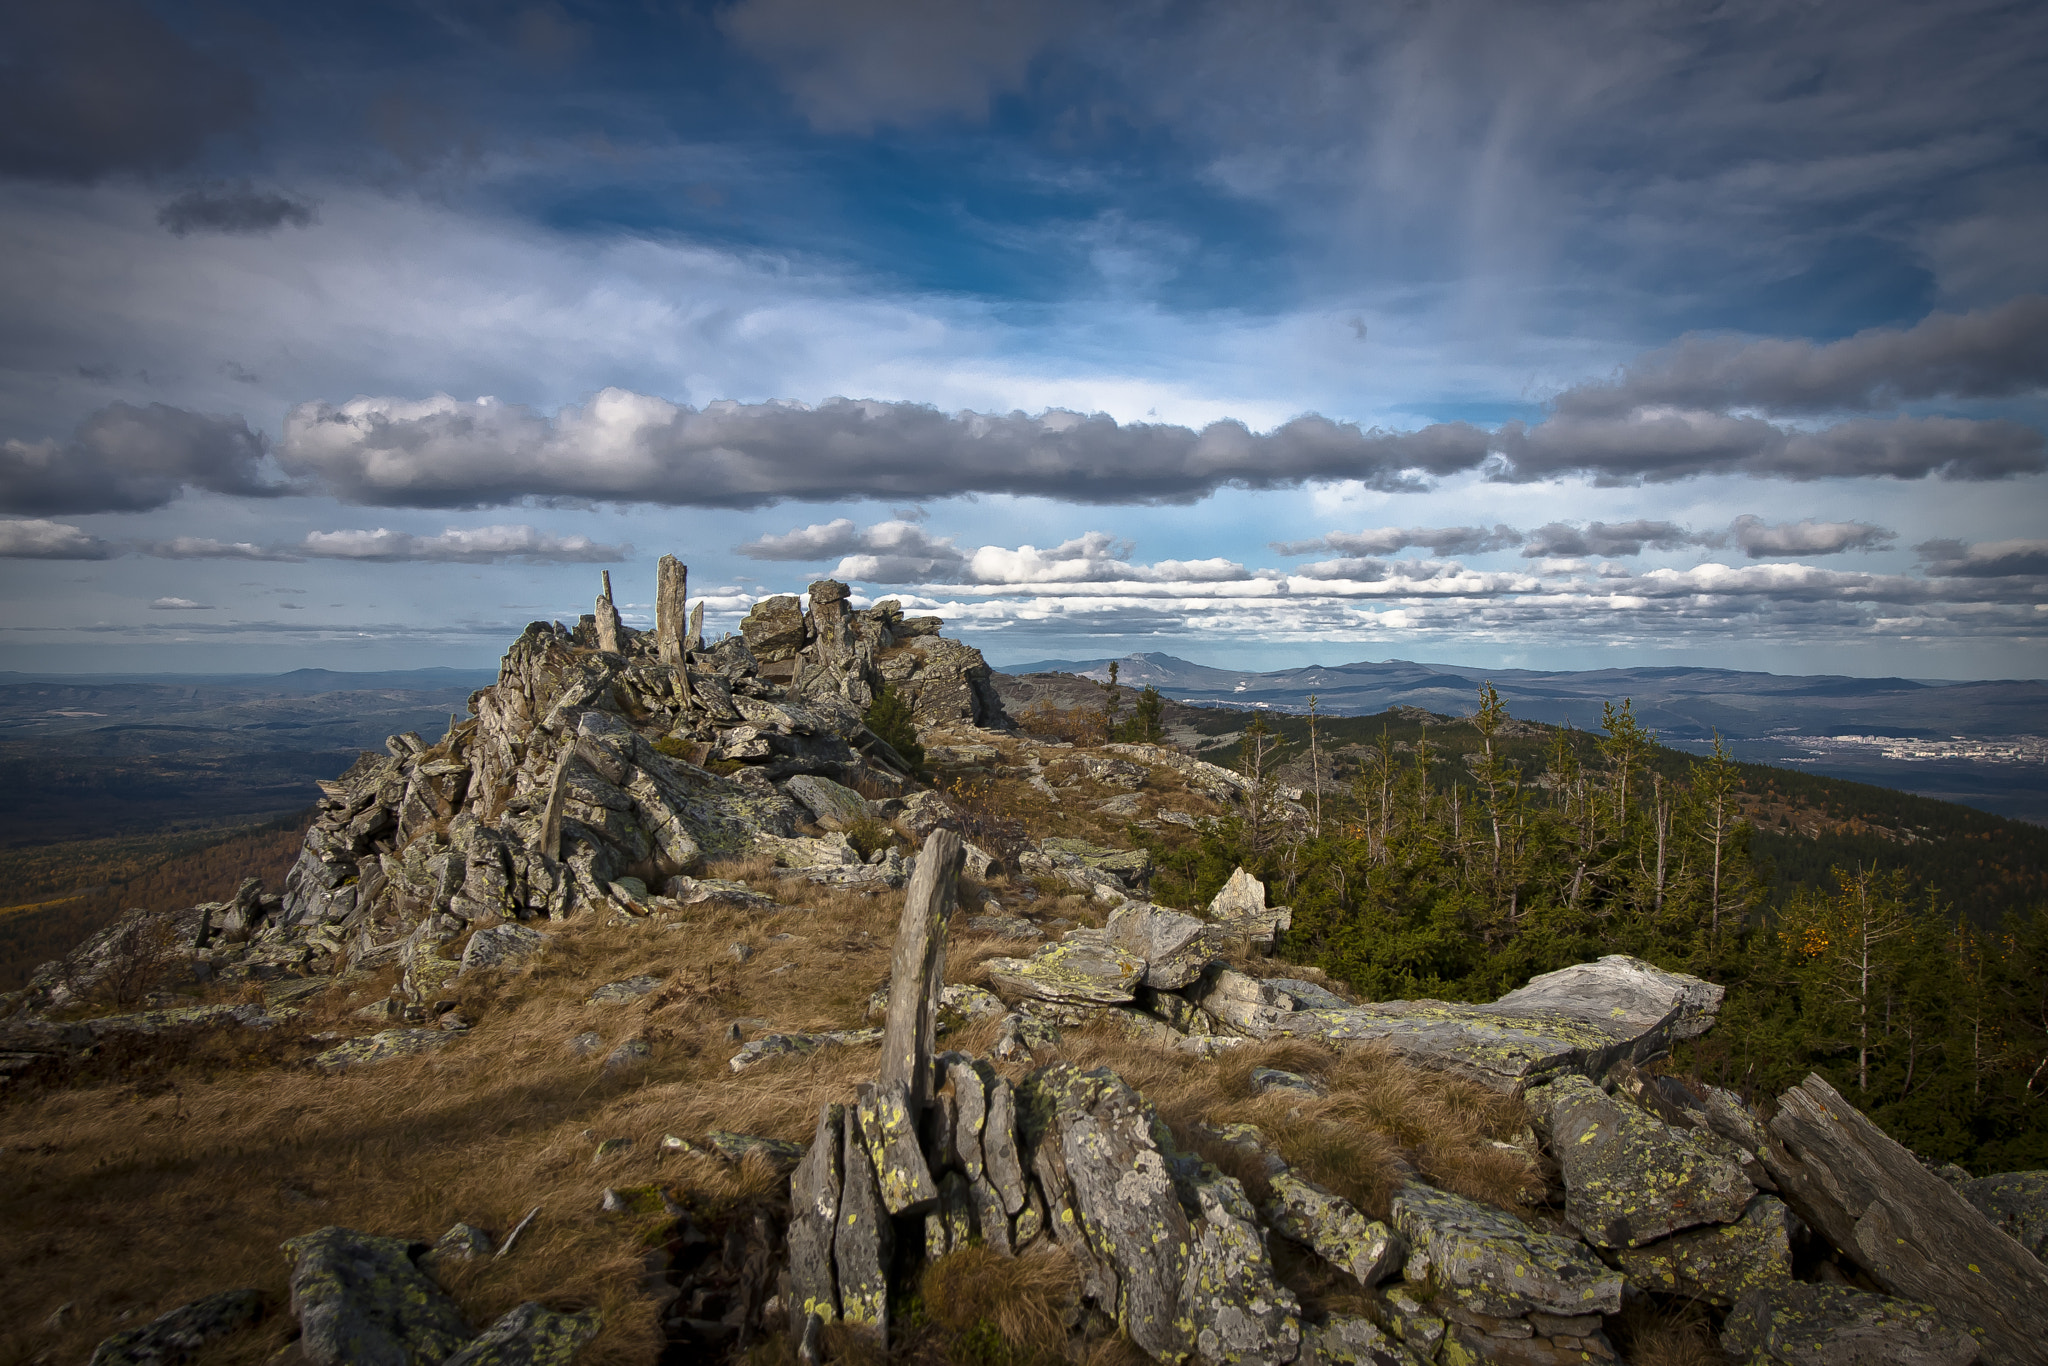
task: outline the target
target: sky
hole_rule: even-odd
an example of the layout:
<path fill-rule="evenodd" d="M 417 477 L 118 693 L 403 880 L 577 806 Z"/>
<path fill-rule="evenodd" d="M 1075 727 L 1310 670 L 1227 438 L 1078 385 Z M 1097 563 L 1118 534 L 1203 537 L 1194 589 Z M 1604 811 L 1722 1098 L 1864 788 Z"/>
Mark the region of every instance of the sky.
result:
<path fill-rule="evenodd" d="M 1016 0 L 622 0 L 617 4 L 374 0 L 342 6 L 20 0 L 0 9 L 0 670 L 226 672 L 490 665 L 527 621 L 586 613 L 607 569 L 628 624 L 650 625 L 656 558 L 677 554 L 716 634 L 760 599 L 827 577 L 936 616 L 998 664 L 1155 651 L 1235 669 L 1389 659 L 1555 669 L 1674 665 L 1935 678 L 2048 676 L 2048 6 L 1964 0 L 1346 3 Z"/>

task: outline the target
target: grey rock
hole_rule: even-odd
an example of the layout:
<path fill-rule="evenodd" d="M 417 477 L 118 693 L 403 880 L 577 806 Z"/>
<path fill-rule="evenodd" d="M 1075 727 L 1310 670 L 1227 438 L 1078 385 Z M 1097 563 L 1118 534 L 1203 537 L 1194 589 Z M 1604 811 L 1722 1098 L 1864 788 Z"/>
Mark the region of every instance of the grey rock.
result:
<path fill-rule="evenodd" d="M 642 975 L 605 984 L 594 990 L 588 999 L 590 1004 L 614 1004 L 630 1002 L 649 995 L 661 986 L 664 979 L 649 975 Z"/>
<path fill-rule="evenodd" d="M 672 555 L 664 554 L 657 563 L 656 598 L 656 653 L 662 664 L 680 672 L 685 666 L 687 623 L 687 568 Z"/>
<path fill-rule="evenodd" d="M 420 1258 L 421 1264 L 473 1260 L 490 1257 L 494 1250 L 493 1240 L 486 1231 L 468 1223 L 458 1222 L 438 1239 L 431 1250 Z"/>
<path fill-rule="evenodd" d="M 850 1046 L 879 1043 L 882 1037 L 880 1028 L 809 1033 L 772 1033 L 748 1042 L 729 1061 L 729 1069 L 736 1073 L 772 1058 L 805 1055 L 827 1047 Z"/>
<path fill-rule="evenodd" d="M 1268 1176 L 1272 1196 L 1263 1211 L 1272 1230 L 1308 1247 L 1370 1290 L 1400 1269 L 1407 1253 L 1403 1240 L 1382 1222 L 1367 1219 L 1354 1205 L 1288 1168 L 1282 1168 Z"/>
<path fill-rule="evenodd" d="M 1296 1010 L 1341 1010 L 1351 1008 L 1351 1003 L 1324 987 L 1303 979 L 1277 977 L 1265 979 L 1269 986 L 1284 992 L 1294 1001 Z"/>
<path fill-rule="evenodd" d="M 1303 1329 L 1299 1356 L 1295 1358 L 1296 1366 L 1423 1366 L 1429 1355 L 1419 1353 L 1366 1318 L 1332 1315 L 1321 1324 Z"/>
<path fill-rule="evenodd" d="M 705 1135 L 703 1146 L 717 1156 L 734 1165 L 740 1165 L 751 1156 L 781 1173 L 791 1172 L 799 1165 L 804 1151 L 798 1144 L 785 1140 L 715 1129 Z"/>
<path fill-rule="evenodd" d="M 2048 1260 L 2048 1170 L 1999 1174 L 1965 1182 L 1959 1188 L 1966 1199 L 1996 1225 L 2012 1236 L 2038 1258 Z"/>
<path fill-rule="evenodd" d="M 468 1342 L 471 1334 L 454 1302 L 414 1264 L 407 1242 L 331 1226 L 289 1240 L 281 1246 L 293 1262 L 290 1303 L 301 1327 L 300 1351 L 315 1366 L 437 1366 Z"/>
<path fill-rule="evenodd" d="M 1495 1009 L 1508 1012 L 1551 1012 L 1610 1021 L 1619 1028 L 1641 1034 L 1661 1029 L 1673 1041 L 1698 1037 L 1712 1027 L 1726 988 L 1683 974 L 1673 973 L 1623 955 L 1607 955 L 1592 963 L 1578 964 L 1532 978 L 1526 985 L 1497 999 Z"/>
<path fill-rule="evenodd" d="M 1795 1366 L 1965 1366 L 1979 1359 L 1980 1347 L 1970 1334 L 1925 1305 L 1839 1286 L 1787 1282 L 1748 1291 L 1727 1316 L 1721 1338 L 1724 1349 L 1739 1360 Z"/>
<path fill-rule="evenodd" d="M 973 1212 L 975 1228 L 986 1245 L 1003 1255 L 1011 1255 L 1014 1251 L 1010 1217 L 992 1183 L 985 1175 L 969 1179 L 968 1193 Z"/>
<path fill-rule="evenodd" d="M 385 1030 L 367 1037 L 348 1040 L 318 1054 L 310 1062 L 322 1071 L 338 1072 L 353 1066 L 370 1065 L 419 1054 L 444 1044 L 458 1035 L 449 1031 L 413 1028 Z"/>
<path fill-rule="evenodd" d="M 1329 1094 L 1329 1088 L 1319 1080 L 1289 1071 L 1262 1067 L 1258 1067 L 1251 1070 L 1249 1080 L 1254 1095 L 1265 1095 L 1277 1092 L 1289 1092 L 1311 1097 L 1321 1097 Z"/>
<path fill-rule="evenodd" d="M 1380 1306 L 1388 1326 L 1397 1337 L 1426 1361 L 1435 1360 L 1446 1333 L 1444 1317 L 1416 1295 L 1416 1287 L 1402 1281 L 1383 1290 Z"/>
<path fill-rule="evenodd" d="M 888 1321 L 887 1280 L 894 1253 L 893 1225 L 882 1199 L 857 1113 L 849 1111 L 844 1116 L 844 1145 L 842 1151 L 842 1187 L 833 1245 L 833 1259 L 839 1294 L 841 1318 L 848 1323 L 870 1326 L 886 1341 Z"/>
<path fill-rule="evenodd" d="M 585 1031 L 573 1037 L 566 1046 L 571 1053 L 580 1057 L 588 1057 L 603 1047 L 602 1036 L 594 1031 Z"/>
<path fill-rule="evenodd" d="M 1635 1106 L 1619 1102 L 1584 1077 L 1569 1074 L 1547 1088 L 1552 1143 L 1567 1191 L 1567 1218 L 1595 1247 L 1635 1247 L 1697 1224 L 1734 1222 L 1748 1208 L 1753 1188 L 1738 1164 L 1702 1143 L 1690 1132 L 1666 1125 Z"/>
<path fill-rule="evenodd" d="M 1271 1038 L 1287 1032 L 1297 1019 L 1293 999 L 1275 985 L 1230 969 L 1211 966 L 1185 995 L 1219 1025 L 1252 1038 Z"/>
<path fill-rule="evenodd" d="M 508 923 L 479 930 L 472 935 L 464 949 L 460 961 L 465 971 L 473 969 L 500 965 L 526 956 L 542 948 L 547 943 L 547 936 L 526 926 Z"/>
<path fill-rule="evenodd" d="M 1145 969 L 1145 960 L 1113 945 L 1068 940 L 1041 948 L 1028 959 L 998 958 L 988 960 L 984 966 L 998 994 L 1009 1000 L 1024 999 L 1064 1003 L 1119 1004 L 1132 1001 Z"/>
<path fill-rule="evenodd" d="M 938 1189 L 919 1142 L 918 1121 L 922 1110 L 912 1110 L 902 1082 L 862 1083 L 857 1089 L 857 1115 L 883 1204 L 891 1216 L 924 1214 L 938 1199 Z"/>
<path fill-rule="evenodd" d="M 1016 1216 L 1026 1205 L 1025 1174 L 1018 1144 L 1014 1090 L 1008 1080 L 992 1076 L 987 1085 L 986 1111 L 982 1134 L 983 1170 L 1009 1216 Z"/>
<path fill-rule="evenodd" d="M 1794 1221 L 1783 1202 L 1769 1195 L 1756 1195 L 1740 1219 L 1733 1222 L 1688 1230 L 1644 1246 L 1619 1248 L 1614 1255 L 1628 1281 L 1639 1289 L 1704 1301 L 1725 1307 L 1733 1304 L 1750 1290 L 1792 1278 L 1791 1238 Z"/>
<path fill-rule="evenodd" d="M 1392 1222 L 1410 1247 L 1405 1279 L 1432 1282 L 1447 1299 L 1479 1313 L 1512 1318 L 1534 1311 L 1563 1315 L 1619 1313 L 1623 1278 L 1600 1263 L 1584 1245 L 1572 1239 L 1536 1231 L 1505 1211 L 1416 1182 L 1402 1186 L 1392 1198 Z"/>
<path fill-rule="evenodd" d="M 254 1288 L 220 1292 L 175 1309 L 141 1327 L 119 1331 L 99 1343 L 90 1360 L 90 1366 L 178 1366 L 196 1360 L 200 1351 L 216 1340 L 241 1330 L 262 1316 L 265 1297 Z"/>
<path fill-rule="evenodd" d="M 595 1310 L 569 1314 L 552 1310 L 537 1301 L 528 1301 L 506 1312 L 469 1344 L 446 1359 L 442 1366 L 566 1366 L 602 1328 L 602 1317 Z"/>
<path fill-rule="evenodd" d="M 855 791 L 829 779 L 814 775 L 799 775 L 789 779 L 785 785 L 790 794 L 809 811 L 816 822 L 828 829 L 844 830 L 863 820 L 870 818 L 872 813 L 868 801 Z"/>
<path fill-rule="evenodd" d="M 821 1108 L 812 1144 L 791 1176 L 791 1220 L 787 1236 L 790 1278 L 787 1304 L 792 1334 L 801 1335 L 805 1321 L 813 1315 L 828 1323 L 838 1318 L 838 1299 L 832 1251 L 841 1195 L 842 1157 L 845 1145 L 843 1105 L 825 1104 Z"/>
<path fill-rule="evenodd" d="M 645 1039 L 633 1038 L 619 1043 L 605 1057 L 602 1066 L 606 1072 L 623 1072 L 643 1065 L 651 1059 L 652 1047 Z"/>
<path fill-rule="evenodd" d="M 926 1260 L 935 1260 L 954 1250 L 968 1246 L 973 1240 L 975 1226 L 969 1183 L 960 1171 L 954 1170 L 945 1173 L 938 1182 L 938 1196 L 933 1208 L 924 1216 Z"/>
<path fill-rule="evenodd" d="M 1199 1359 L 1212 1362 L 1269 1363 L 1276 1366 L 1295 1360 L 1301 1341 L 1298 1301 L 1278 1280 L 1252 1206 L 1239 1182 L 1202 1163 L 1198 1174 L 1182 1183 L 1199 1213 L 1180 1292 L 1179 1323 L 1192 1325 L 1193 1347 Z"/>
<path fill-rule="evenodd" d="M 1291 907 L 1268 907 L 1265 884 L 1240 866 L 1206 908 L 1210 917 L 1223 934 L 1249 937 L 1256 946 L 1270 948 L 1279 932 L 1291 926 Z"/>
<path fill-rule="evenodd" d="M 1028 919 L 1020 916 L 997 914 L 981 914 L 967 918 L 967 928 L 977 934 L 998 938 L 1033 940 L 1045 938 L 1044 932 Z"/>
<path fill-rule="evenodd" d="M 961 838 L 952 830 L 936 830 L 928 837 L 907 891 L 892 952 L 890 999 L 886 1014 L 879 1082 L 884 1089 L 899 1092 L 912 1120 L 922 1113 L 933 1092 L 932 1064 L 940 993 L 942 989 L 948 924 L 957 907 L 957 879 L 962 859 Z M 891 1213 L 903 1212 L 891 1199 Z M 891 1189 L 884 1173 L 885 1197 Z"/>
<path fill-rule="evenodd" d="M 736 941 L 728 946 L 727 955 L 737 963 L 744 964 L 754 956 L 754 951 L 752 947 L 741 941 Z"/>
<path fill-rule="evenodd" d="M 1105 926 L 1110 943 L 1145 961 L 1143 985 L 1160 990 L 1174 990 L 1196 981 L 1218 949 L 1209 926 L 1191 915 L 1143 903 L 1126 903 L 1111 914 Z"/>
<path fill-rule="evenodd" d="M 806 643 L 806 624 L 799 600 L 793 594 L 768 598 L 755 604 L 741 624 L 741 634 L 753 658 L 761 663 L 770 663 L 793 659 Z"/>
<path fill-rule="evenodd" d="M 947 1143 L 955 1163 L 970 1180 L 981 1177 L 983 1170 L 982 1138 L 987 1118 L 987 1085 L 994 1075 L 991 1068 L 986 1078 L 971 1060 L 960 1054 L 947 1054 L 941 1074 L 941 1091 L 947 1098 L 951 1121 Z"/>
<path fill-rule="evenodd" d="M 1137 887 L 1149 879 L 1152 869 L 1150 854 L 1143 850 L 1126 850 L 1094 845 L 1082 840 L 1060 837 L 1051 837 L 1040 841 L 1040 852 L 1057 863 L 1082 867 L 1108 875 L 1126 887 Z"/>

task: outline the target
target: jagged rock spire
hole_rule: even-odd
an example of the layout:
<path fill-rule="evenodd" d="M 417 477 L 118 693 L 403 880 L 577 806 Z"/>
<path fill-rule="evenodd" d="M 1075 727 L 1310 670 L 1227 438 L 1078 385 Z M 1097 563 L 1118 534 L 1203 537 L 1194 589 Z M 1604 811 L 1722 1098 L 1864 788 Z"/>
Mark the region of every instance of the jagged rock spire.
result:
<path fill-rule="evenodd" d="M 602 591 L 595 604 L 595 626 L 598 648 L 607 653 L 621 653 L 624 636 L 624 626 L 613 602 L 612 589 L 609 571 L 602 571 Z"/>
<path fill-rule="evenodd" d="M 684 651 L 688 647 L 685 635 L 685 613 L 687 594 L 687 568 L 672 555 L 664 554 L 658 563 L 656 597 L 656 633 L 657 655 L 662 663 L 677 671 L 684 667 Z"/>

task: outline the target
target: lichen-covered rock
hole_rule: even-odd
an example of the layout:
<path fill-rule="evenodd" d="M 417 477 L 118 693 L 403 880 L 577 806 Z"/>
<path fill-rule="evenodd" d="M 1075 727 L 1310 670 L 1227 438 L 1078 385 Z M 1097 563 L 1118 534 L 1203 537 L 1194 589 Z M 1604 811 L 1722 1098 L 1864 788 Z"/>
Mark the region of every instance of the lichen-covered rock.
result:
<path fill-rule="evenodd" d="M 806 1322 L 812 1315 L 828 1323 L 838 1318 L 838 1298 L 832 1251 L 840 1204 L 845 1109 L 842 1105 L 822 1104 L 813 1140 L 791 1178 L 791 1219 L 787 1235 L 790 1280 L 788 1306 L 792 1336 L 801 1337 Z"/>
<path fill-rule="evenodd" d="M 616 1073 L 629 1071 L 645 1065 L 652 1058 L 652 1046 L 646 1039 L 635 1037 L 623 1041 L 614 1047 L 605 1057 L 601 1065 L 606 1072 Z"/>
<path fill-rule="evenodd" d="M 1396 1192 L 1391 1201 L 1392 1223 L 1410 1247 L 1404 1279 L 1434 1283 L 1444 1301 L 1483 1314 L 1514 1318 L 1535 1311 L 1564 1315 L 1619 1312 L 1623 1278 L 1600 1263 L 1581 1242 L 1536 1231 L 1505 1211 L 1418 1183 L 1409 1183 Z"/>
<path fill-rule="evenodd" d="M 1321 1324 L 1303 1329 L 1299 1355 L 1295 1359 L 1296 1366 L 1421 1366 L 1433 1357 L 1433 1353 L 1420 1353 L 1365 1318 L 1332 1315 Z"/>
<path fill-rule="evenodd" d="M 986 1087 L 986 1110 L 981 1138 L 984 1174 L 998 1195 L 1006 1212 L 1014 1217 L 1025 1207 L 1027 1196 L 1023 1161 L 1018 1145 L 1017 1121 L 1014 1090 L 1007 1080 L 991 1074 Z"/>
<path fill-rule="evenodd" d="M 833 1261 L 836 1274 L 841 1318 L 848 1323 L 868 1326 L 886 1340 L 888 1321 L 888 1276 L 894 1254 L 893 1226 L 883 1201 L 857 1112 L 849 1111 L 844 1115 L 844 1146 L 842 1150 L 842 1184 L 833 1243 Z"/>
<path fill-rule="evenodd" d="M 1267 1223 L 1276 1232 L 1314 1250 L 1328 1262 L 1351 1275 L 1368 1290 L 1398 1271 L 1406 1258 L 1406 1248 L 1400 1237 L 1383 1223 L 1365 1218 L 1350 1202 L 1312 1182 L 1288 1167 L 1272 1173 L 1267 1180 L 1273 1195 L 1264 1208 Z"/>
<path fill-rule="evenodd" d="M 1127 887 L 1136 887 L 1150 877 L 1152 869 L 1150 854 L 1143 850 L 1126 850 L 1094 845 L 1078 839 L 1055 837 L 1040 841 L 1040 852 L 1057 863 L 1077 865 L 1107 874 Z"/>
<path fill-rule="evenodd" d="M 1547 1089 L 1551 1143 L 1567 1189 L 1567 1219 L 1594 1245 L 1607 1248 L 1638 1246 L 1697 1224 L 1733 1222 L 1748 1208 L 1754 1189 L 1737 1163 L 1701 1142 L 1693 1133 L 1664 1124 L 1637 1107 L 1617 1101 L 1583 1076 L 1564 1076 Z"/>
<path fill-rule="evenodd" d="M 1059 1003 L 1120 1004 L 1132 1001 L 1145 969 L 1145 960 L 1111 944 L 1069 940 L 1043 947 L 1028 959 L 994 958 L 984 964 L 996 992 L 1008 999 L 1021 998 Z"/>
<path fill-rule="evenodd" d="M 1965 1198 L 1995 1224 L 2011 1235 L 2038 1258 L 2048 1261 L 2048 1170 L 1999 1174 L 1964 1182 L 1958 1188 Z"/>
<path fill-rule="evenodd" d="M 424 1265 L 455 1261 L 471 1261 L 490 1256 L 494 1250 L 493 1240 L 486 1231 L 465 1222 L 458 1222 L 438 1239 L 431 1250 L 420 1257 L 420 1263 Z"/>
<path fill-rule="evenodd" d="M 804 1151 L 799 1145 L 786 1140 L 715 1129 L 704 1136 L 703 1146 L 727 1162 L 738 1165 L 751 1156 L 780 1172 L 792 1171 L 802 1159 Z"/>
<path fill-rule="evenodd" d="M 753 659 L 763 664 L 793 659 L 806 645 L 806 623 L 799 599 L 792 595 L 778 595 L 755 603 L 741 623 L 741 634 Z"/>
<path fill-rule="evenodd" d="M 1967 1331 L 1944 1320 L 1934 1309 L 1913 1302 L 1837 1286 L 1788 1282 L 1749 1290 L 1728 1314 L 1721 1336 L 1723 1348 L 1740 1361 L 1801 1366 L 1967 1366 L 1978 1359 L 1980 1347 Z"/>
<path fill-rule="evenodd" d="M 588 999 L 590 1004 L 616 1004 L 630 1002 L 649 995 L 661 986 L 664 979 L 650 975 L 641 975 L 601 985 L 593 991 Z"/>
<path fill-rule="evenodd" d="M 322 1071 L 340 1071 L 352 1066 L 363 1066 L 415 1055 L 443 1045 L 459 1035 L 455 1031 L 407 1028 L 381 1031 L 369 1036 L 345 1041 L 314 1056 L 311 1064 Z"/>
<path fill-rule="evenodd" d="M 1405 1281 L 1386 1287 L 1377 1305 L 1386 1325 L 1396 1337 L 1426 1361 L 1434 1361 L 1447 1330 L 1443 1316 L 1416 1294 L 1416 1289 Z"/>
<path fill-rule="evenodd" d="M 827 1047 L 879 1044 L 883 1035 L 881 1029 L 859 1029 L 810 1033 L 772 1033 L 746 1043 L 729 1062 L 729 1069 L 736 1073 L 772 1058 L 805 1055 Z"/>
<path fill-rule="evenodd" d="M 460 961 L 463 971 L 500 965 L 528 955 L 542 948 L 547 943 L 547 935 L 522 925 L 507 923 L 480 930 L 471 936 L 463 951 Z"/>
<path fill-rule="evenodd" d="M 300 1351 L 315 1366 L 439 1366 L 472 1337 L 454 1302 L 413 1263 L 411 1246 L 402 1240 L 331 1226 L 289 1240 L 281 1246 L 293 1262 L 290 1304 L 301 1326 Z"/>
<path fill-rule="evenodd" d="M 551 1310 L 536 1300 L 521 1304 L 503 1314 L 469 1344 L 446 1359 L 442 1366 L 566 1366 L 602 1328 L 602 1317 L 595 1311 L 568 1313 Z"/>
<path fill-rule="evenodd" d="M 816 822 L 828 829 L 843 830 L 871 817 L 871 810 L 866 799 L 851 789 L 822 776 L 806 774 L 792 777 L 785 785 L 788 792 L 809 811 Z"/>
<path fill-rule="evenodd" d="M 1254 1095 L 1266 1095 L 1276 1093 L 1290 1093 L 1297 1096 L 1318 1097 L 1329 1095 L 1329 1088 L 1317 1079 L 1286 1070 L 1258 1067 L 1251 1070 L 1249 1081 Z"/>
<path fill-rule="evenodd" d="M 1726 988 L 1687 975 L 1668 971 L 1627 955 L 1607 955 L 1591 963 L 1581 963 L 1538 976 L 1494 1002 L 1494 1009 L 1505 1012 L 1559 1013 L 1608 1022 L 1619 1032 L 1644 1035 L 1660 1029 L 1671 1042 L 1698 1037 L 1712 1027 Z"/>
<path fill-rule="evenodd" d="M 1272 984 L 1233 970 L 1212 965 L 1186 993 L 1188 998 L 1220 1026 L 1252 1038 L 1269 1038 L 1285 1034 L 1303 1017 L 1294 1010 L 1294 999 Z"/>
<path fill-rule="evenodd" d="M 1195 981 L 1217 952 L 1210 926 L 1194 917 L 1146 903 L 1132 902 L 1113 911 L 1105 927 L 1110 943 L 1145 961 L 1143 984 L 1157 990 L 1174 990 Z"/>
<path fill-rule="evenodd" d="M 1182 1181 L 1183 1197 L 1191 1196 L 1198 1213 L 1180 1295 L 1178 1326 L 1203 1362 L 1284 1364 L 1295 1359 L 1301 1340 L 1298 1300 L 1278 1280 L 1253 1209 L 1239 1181 L 1201 1163 L 1197 1172 Z"/>
<path fill-rule="evenodd" d="M 936 1260 L 950 1252 L 970 1244 L 976 1230 L 969 1183 L 961 1171 L 947 1171 L 938 1183 L 938 1196 L 933 1206 L 924 1217 L 926 1260 Z"/>
<path fill-rule="evenodd" d="M 1729 1306 L 1753 1288 L 1791 1279 L 1791 1234 L 1794 1221 L 1783 1202 L 1768 1195 L 1757 1195 L 1738 1221 L 1688 1230 L 1644 1246 L 1619 1248 L 1615 1256 L 1630 1283 L 1641 1289 Z"/>
<path fill-rule="evenodd" d="M 210 1343 L 248 1326 L 261 1316 L 265 1305 L 261 1291 L 241 1289 L 216 1293 L 166 1313 L 141 1327 L 117 1332 L 101 1342 L 92 1355 L 89 1366 L 178 1366 L 197 1359 L 198 1353 Z"/>
<path fill-rule="evenodd" d="M 912 1112 L 902 1083 L 862 1083 L 857 1090 L 859 1123 L 884 1206 L 891 1216 L 924 1214 L 937 1202 L 939 1193 L 919 1142 L 918 1115 Z"/>

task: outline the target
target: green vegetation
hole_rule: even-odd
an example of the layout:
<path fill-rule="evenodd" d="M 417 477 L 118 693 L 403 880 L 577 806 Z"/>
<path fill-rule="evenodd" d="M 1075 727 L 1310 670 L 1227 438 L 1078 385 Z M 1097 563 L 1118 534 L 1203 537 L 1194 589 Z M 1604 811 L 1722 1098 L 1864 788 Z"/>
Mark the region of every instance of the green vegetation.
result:
<path fill-rule="evenodd" d="M 1322 752 L 1337 751 L 1344 782 L 1323 782 L 1321 836 L 1277 820 L 1269 793 L 1278 765 L 1306 757 L 1307 719 L 1236 713 L 1202 723 L 1236 739 L 1238 768 L 1255 782 L 1244 811 L 1187 848 L 1156 847 L 1155 897 L 1166 904 L 1203 904 L 1240 862 L 1260 874 L 1296 912 L 1283 951 L 1347 981 L 1367 999 L 1489 1000 L 1538 973 L 1619 951 L 1728 986 L 1721 1024 L 1680 1059 L 1713 1081 L 1768 1096 L 1817 1070 L 1915 1151 L 1987 1172 L 2048 1165 L 2048 933 L 2039 875 L 2048 835 L 1963 808 L 1896 795 L 1860 809 L 1858 786 L 1732 762 L 1720 748 L 1699 759 L 1658 746 L 1625 703 L 1607 708 L 1599 735 L 1516 722 L 1486 687 L 1476 714 L 1463 722 L 1411 713 L 1372 719 L 1378 733 L 1360 745 L 1361 718 L 1318 720 Z M 1762 844 L 1800 852 L 1789 877 L 1758 859 Z M 1965 874 L 1973 905 L 1940 884 L 1943 874 Z M 1752 813 L 1781 830 L 1815 832 L 1758 837 Z"/>
<path fill-rule="evenodd" d="M 926 760 L 925 750 L 918 742 L 914 720 L 910 709 L 895 692 L 893 687 L 885 684 L 866 712 L 864 722 L 869 730 L 889 745 L 916 771 L 923 770 Z"/>

